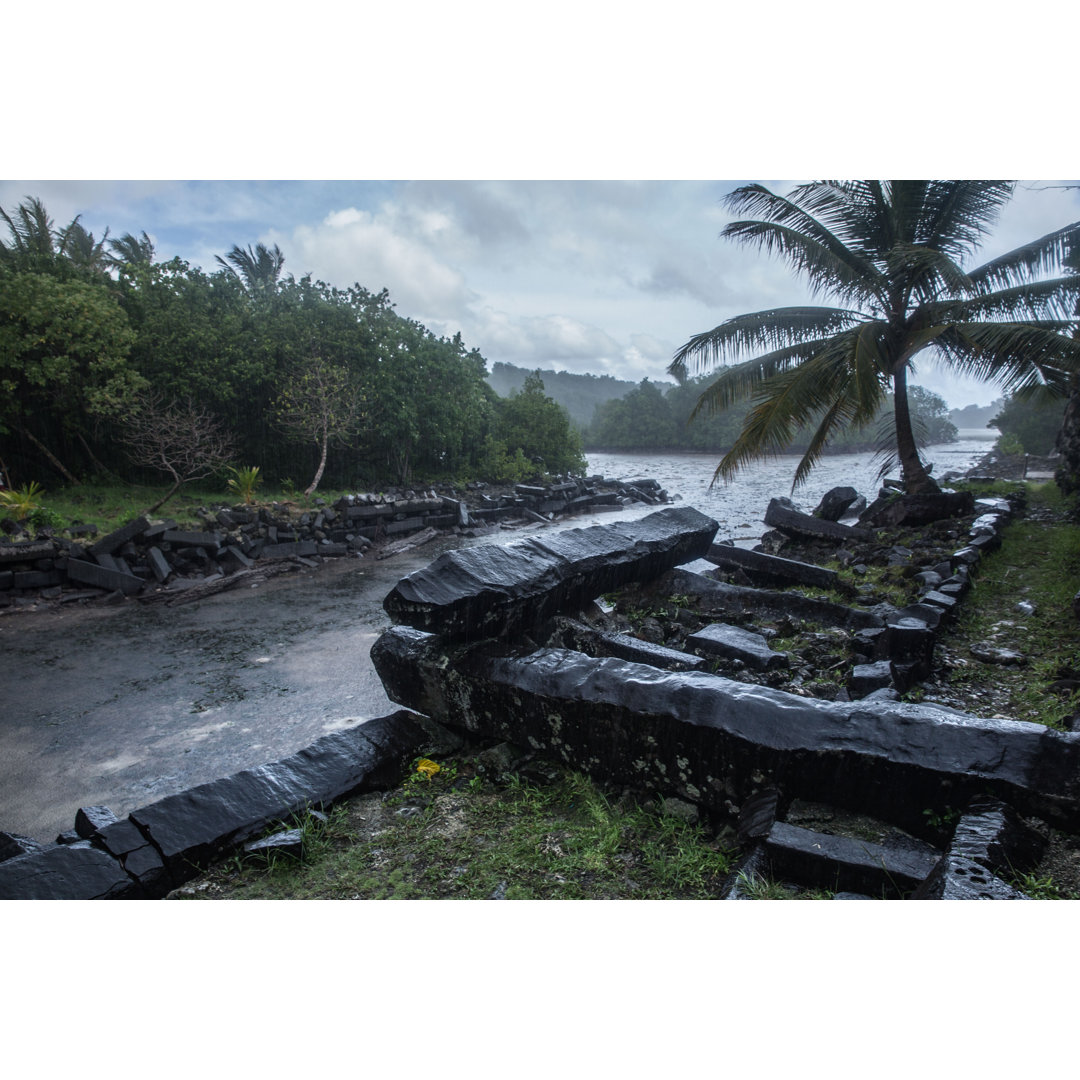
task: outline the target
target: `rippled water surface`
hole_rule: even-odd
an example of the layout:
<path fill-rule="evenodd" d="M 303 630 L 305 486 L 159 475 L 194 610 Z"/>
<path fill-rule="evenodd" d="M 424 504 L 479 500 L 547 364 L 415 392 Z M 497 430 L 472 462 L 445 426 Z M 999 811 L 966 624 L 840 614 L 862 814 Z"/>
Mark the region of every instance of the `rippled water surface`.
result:
<path fill-rule="evenodd" d="M 681 496 L 683 501 L 714 517 L 720 524 L 718 539 L 757 539 L 765 529 L 763 518 L 771 497 L 790 496 L 799 507 L 808 512 L 816 506 L 825 492 L 834 487 L 848 485 L 872 500 L 879 489 L 878 468 L 872 452 L 825 456 L 811 474 L 809 480 L 792 495 L 791 484 L 800 458 L 796 454 L 750 465 L 733 483 L 710 486 L 719 456 L 710 454 L 620 454 L 600 453 L 587 455 L 590 473 L 612 478 L 652 477 L 672 496 Z M 939 477 L 951 471 L 966 471 L 990 450 L 995 431 L 982 436 L 961 438 L 958 442 L 927 447 L 923 458 L 934 463 L 934 474 Z"/>

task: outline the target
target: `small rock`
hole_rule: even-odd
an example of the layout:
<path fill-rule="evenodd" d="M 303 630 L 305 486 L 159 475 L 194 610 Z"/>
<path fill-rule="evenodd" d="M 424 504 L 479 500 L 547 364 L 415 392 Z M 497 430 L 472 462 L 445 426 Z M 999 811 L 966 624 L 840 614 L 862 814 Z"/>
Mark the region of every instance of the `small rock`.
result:
<path fill-rule="evenodd" d="M 1026 663 L 1026 657 L 1018 651 L 1006 648 L 999 648 L 983 645 L 972 645 L 970 650 L 973 657 L 985 663 L 1001 665 L 1007 665 L 1011 664 L 1022 665 Z"/>

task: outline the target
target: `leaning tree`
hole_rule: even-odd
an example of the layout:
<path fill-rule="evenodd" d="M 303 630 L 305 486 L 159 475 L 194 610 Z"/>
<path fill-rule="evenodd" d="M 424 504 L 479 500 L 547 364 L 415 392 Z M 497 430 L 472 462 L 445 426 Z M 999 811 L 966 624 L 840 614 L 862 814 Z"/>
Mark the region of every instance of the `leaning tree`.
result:
<path fill-rule="evenodd" d="M 834 433 L 849 425 L 864 426 L 893 391 L 895 448 L 905 490 L 911 494 L 938 491 L 919 455 L 911 420 L 907 379 L 917 355 L 930 348 L 957 371 L 998 383 L 1006 390 L 1066 392 L 1070 372 L 1080 368 L 1080 343 L 1070 336 L 1078 277 L 1059 273 L 1062 259 L 1080 232 L 1078 221 L 971 270 L 964 268 L 1014 192 L 1012 181 L 893 181 L 809 182 L 783 198 L 760 185 L 741 186 L 726 198 L 727 206 L 749 218 L 730 223 L 720 235 L 780 256 L 807 280 L 813 294 L 831 296 L 839 306 L 785 307 L 741 315 L 690 339 L 675 355 L 668 372 L 683 380 L 691 363 L 700 369 L 724 368 L 702 393 L 692 415 L 715 412 L 749 397 L 752 404 L 737 440 L 720 462 L 713 480 L 730 479 L 748 462 L 783 452 L 799 429 L 808 425 L 814 434 L 797 468 L 793 488 L 804 482 Z"/>

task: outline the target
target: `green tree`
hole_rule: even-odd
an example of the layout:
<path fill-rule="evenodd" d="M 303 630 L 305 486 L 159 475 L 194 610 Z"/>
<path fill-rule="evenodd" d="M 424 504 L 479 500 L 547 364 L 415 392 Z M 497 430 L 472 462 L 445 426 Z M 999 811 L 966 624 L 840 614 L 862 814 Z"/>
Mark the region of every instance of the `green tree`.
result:
<path fill-rule="evenodd" d="M 680 442 L 670 403 L 656 384 L 644 379 L 640 384 L 621 398 L 612 400 L 597 406 L 589 434 L 590 445 L 614 450 L 623 449 L 667 449 L 675 447 Z"/>
<path fill-rule="evenodd" d="M 106 286 L 75 279 L 65 280 L 48 273 L 20 272 L 0 275 L 0 435 L 17 433 L 31 443 L 68 482 L 78 483 L 74 473 L 62 462 L 81 440 L 84 447 L 90 423 L 118 416 L 144 382 L 127 361 L 134 335 L 116 299 Z"/>
<path fill-rule="evenodd" d="M 1007 397 L 999 411 L 987 426 L 996 428 L 1002 433 L 997 445 L 1010 438 L 1014 445 L 1018 443 L 1024 452 L 1037 455 L 1048 455 L 1053 451 L 1056 439 L 1061 429 L 1066 402 L 1063 398 L 1043 395 L 1028 396 L 1015 394 Z"/>
<path fill-rule="evenodd" d="M 580 435 L 572 425 L 567 411 L 546 394 L 543 380 L 538 369 L 527 377 L 522 389 L 498 401 L 494 429 L 495 445 L 512 458 L 519 451 L 538 471 L 553 474 L 583 474 L 587 467 L 582 451 Z"/>
<path fill-rule="evenodd" d="M 1016 389 L 1045 385 L 1064 393 L 1070 371 L 1080 366 L 1080 344 L 1067 337 L 1077 285 L 1075 277 L 1042 277 L 1057 270 L 1080 222 L 1065 227 L 970 271 L 962 268 L 1013 193 L 1013 183 L 993 181 L 896 181 L 810 182 L 784 198 L 759 185 L 742 186 L 727 197 L 729 207 L 756 216 L 729 224 L 721 235 L 783 257 L 818 293 L 831 294 L 845 307 L 804 306 L 767 310 L 736 317 L 689 340 L 675 355 L 669 372 L 684 379 L 691 360 L 701 367 L 728 365 L 701 395 L 694 414 L 722 409 L 743 398 L 754 402 L 736 442 L 720 461 L 715 477 L 728 479 L 752 460 L 784 451 L 802 425 L 811 425 L 814 433 L 795 473 L 793 488 L 804 482 L 835 431 L 869 424 L 892 388 L 896 447 L 904 486 L 909 493 L 939 490 L 920 458 L 911 419 L 907 380 L 915 356 L 932 345 L 954 369 Z"/>
<path fill-rule="evenodd" d="M 314 478 L 303 494 L 309 496 L 316 490 L 325 470 L 330 444 L 345 443 L 355 432 L 357 420 L 361 412 L 362 391 L 347 370 L 328 363 L 317 354 L 304 369 L 288 382 L 275 403 L 275 414 L 278 425 L 295 439 L 314 443 L 320 455 Z"/>

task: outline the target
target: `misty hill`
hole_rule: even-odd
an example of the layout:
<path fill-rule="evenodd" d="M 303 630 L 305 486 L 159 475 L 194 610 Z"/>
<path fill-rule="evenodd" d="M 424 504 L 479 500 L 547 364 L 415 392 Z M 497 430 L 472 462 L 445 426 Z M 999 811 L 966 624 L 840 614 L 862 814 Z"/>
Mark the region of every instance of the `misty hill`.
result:
<path fill-rule="evenodd" d="M 577 374 L 568 372 L 541 369 L 540 373 L 547 395 L 566 408 L 576 426 L 583 429 L 591 423 L 596 406 L 607 401 L 620 398 L 637 387 L 638 383 L 617 379 L 608 375 Z M 507 397 L 514 390 L 520 390 L 526 378 L 534 369 L 521 368 L 509 363 L 494 362 L 487 381 L 500 396 Z M 674 385 L 666 382 L 655 384 L 665 390 Z"/>
<path fill-rule="evenodd" d="M 1004 399 L 998 399 L 987 406 L 979 406 L 972 404 L 960 409 L 954 409 L 949 412 L 949 420 L 959 429 L 967 429 L 984 428 L 1001 410 L 1005 403 Z"/>

